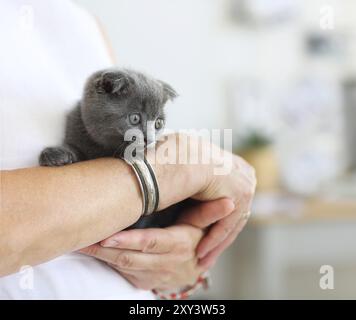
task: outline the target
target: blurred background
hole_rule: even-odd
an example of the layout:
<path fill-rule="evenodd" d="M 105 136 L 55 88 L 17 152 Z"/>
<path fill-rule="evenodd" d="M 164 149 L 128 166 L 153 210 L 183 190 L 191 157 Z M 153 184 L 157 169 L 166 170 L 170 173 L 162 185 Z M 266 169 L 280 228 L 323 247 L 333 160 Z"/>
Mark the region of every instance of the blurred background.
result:
<path fill-rule="evenodd" d="M 170 83 L 180 94 L 179 99 L 168 107 L 168 127 L 173 129 L 206 128 L 233 128 L 233 150 L 244 157 L 256 167 L 259 184 L 252 217 L 244 231 L 213 269 L 213 283 L 210 291 L 199 293 L 201 298 L 257 299 L 296 298 L 316 299 L 341 298 L 356 298 L 356 54 L 356 2 L 351 0 L 152 0 L 74 0 L 97 16 L 106 31 L 114 49 L 118 65 L 145 71 Z M 328 290 L 322 285 L 326 270 L 333 270 L 333 280 L 328 280 Z"/>

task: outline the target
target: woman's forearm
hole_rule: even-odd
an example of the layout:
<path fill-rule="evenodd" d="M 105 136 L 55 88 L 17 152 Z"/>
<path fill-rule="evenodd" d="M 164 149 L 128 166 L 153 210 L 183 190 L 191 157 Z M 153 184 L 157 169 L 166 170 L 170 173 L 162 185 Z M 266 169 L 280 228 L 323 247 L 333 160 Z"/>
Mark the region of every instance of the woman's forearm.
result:
<path fill-rule="evenodd" d="M 56 168 L 41 167 L 8 171 L 1 171 L 0 250 L 0 276 L 17 271 L 23 265 L 34 265 L 51 259 L 59 255 L 73 251 L 101 240 L 137 221 L 142 209 L 142 201 L 137 180 L 131 168 L 121 160 L 113 159 L 99 159 Z"/>
<path fill-rule="evenodd" d="M 47 261 L 65 253 L 71 252 L 102 240 L 136 222 L 139 218 L 142 211 L 142 198 L 137 179 L 131 167 L 121 160 L 107 158 L 83 162 L 56 168 L 40 167 L 8 171 L 0 171 L 0 198 L 1 202 L 0 221 L 0 276 L 18 271 L 22 265 L 34 265 Z M 171 150 L 176 150 L 175 165 L 154 161 L 157 152 L 151 149 L 147 155 L 155 170 L 160 188 L 160 198 L 159 209 L 165 208 L 175 203 L 199 193 L 206 185 L 206 170 L 203 165 L 178 164 L 178 157 L 191 157 L 186 148 L 178 148 L 178 140 L 185 136 L 171 135 L 171 139 L 159 145 Z"/>

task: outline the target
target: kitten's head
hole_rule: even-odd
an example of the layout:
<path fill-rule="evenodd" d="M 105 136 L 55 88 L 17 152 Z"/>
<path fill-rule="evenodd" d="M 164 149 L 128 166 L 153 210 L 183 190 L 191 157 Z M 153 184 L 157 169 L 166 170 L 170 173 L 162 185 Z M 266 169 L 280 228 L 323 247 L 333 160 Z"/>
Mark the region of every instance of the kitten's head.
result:
<path fill-rule="evenodd" d="M 108 148 L 115 149 L 128 144 L 124 140 L 125 133 L 132 129 L 139 129 L 142 133 L 146 146 L 155 141 L 165 125 L 165 121 L 164 106 L 168 100 L 173 100 L 177 95 L 174 89 L 169 85 L 163 81 L 157 80 L 135 71 L 125 69 L 121 70 L 117 69 L 109 69 L 97 72 L 90 77 L 87 82 L 85 88 L 82 103 L 82 115 L 84 123 L 91 137 L 98 143 Z"/>

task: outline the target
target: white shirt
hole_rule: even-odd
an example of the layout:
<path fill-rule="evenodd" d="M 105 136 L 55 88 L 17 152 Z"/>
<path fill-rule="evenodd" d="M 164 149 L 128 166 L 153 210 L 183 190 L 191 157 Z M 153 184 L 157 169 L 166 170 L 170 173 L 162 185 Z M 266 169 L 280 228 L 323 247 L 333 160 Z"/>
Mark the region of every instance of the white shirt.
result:
<path fill-rule="evenodd" d="M 85 79 L 94 71 L 111 65 L 111 61 L 101 34 L 94 19 L 83 10 L 68 0 L 6 0 L 1 2 L 0 13 L 0 37 L 1 41 L 0 56 L 0 170 L 29 167 L 38 165 L 38 155 L 44 147 L 60 144 L 64 131 L 65 114 L 81 96 Z M 25 268 L 21 272 L 0 278 L 0 299 L 153 299 L 152 292 L 136 289 L 115 271 L 102 262 L 84 255 L 72 253 L 32 268 Z"/>

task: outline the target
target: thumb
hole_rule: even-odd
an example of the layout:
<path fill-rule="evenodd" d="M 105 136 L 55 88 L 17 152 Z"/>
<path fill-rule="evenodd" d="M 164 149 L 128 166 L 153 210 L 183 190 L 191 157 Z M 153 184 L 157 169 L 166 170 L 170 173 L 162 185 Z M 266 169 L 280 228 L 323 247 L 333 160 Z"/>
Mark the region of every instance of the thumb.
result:
<path fill-rule="evenodd" d="M 227 198 L 222 198 L 216 200 L 208 201 L 200 203 L 184 211 L 178 221 L 180 223 L 188 224 L 201 229 L 205 228 L 211 225 L 217 221 L 229 215 L 233 211 L 235 207 L 234 203 L 231 199 Z"/>

